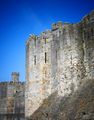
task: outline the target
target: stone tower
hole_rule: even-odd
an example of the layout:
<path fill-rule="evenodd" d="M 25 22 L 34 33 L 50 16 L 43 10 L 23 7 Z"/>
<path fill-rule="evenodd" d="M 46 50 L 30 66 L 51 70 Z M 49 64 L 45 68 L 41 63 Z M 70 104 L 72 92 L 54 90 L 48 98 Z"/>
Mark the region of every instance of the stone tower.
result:
<path fill-rule="evenodd" d="M 25 97 L 26 97 L 25 101 L 26 109 L 25 108 L 26 117 L 30 117 L 40 106 L 42 104 L 43 100 L 50 96 L 52 94 L 56 92 L 58 93 L 58 97 L 61 96 L 63 97 L 68 95 L 77 90 L 80 85 L 86 78 L 89 79 L 93 79 L 94 77 L 94 11 L 92 11 L 89 15 L 85 16 L 79 23 L 75 24 L 73 24 L 58 22 L 52 25 L 52 29 L 44 32 L 39 36 L 31 35 L 28 40 L 26 44 L 26 81 L 27 79 Z"/>
<path fill-rule="evenodd" d="M 12 81 L 15 82 L 19 82 L 19 73 L 17 72 L 12 72 L 11 77 L 12 75 Z"/>

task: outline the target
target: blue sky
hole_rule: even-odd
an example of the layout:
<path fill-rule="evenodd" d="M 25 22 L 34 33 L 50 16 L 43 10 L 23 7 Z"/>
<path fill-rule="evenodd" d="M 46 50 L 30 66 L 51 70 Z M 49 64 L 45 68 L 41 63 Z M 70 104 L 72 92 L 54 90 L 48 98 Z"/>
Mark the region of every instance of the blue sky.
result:
<path fill-rule="evenodd" d="M 58 21 L 68 22 L 75 23 L 81 20 L 81 18 L 92 10 L 94 9 L 94 0 L 0 0 L 0 81 L 6 81 L 11 79 L 11 72 L 14 71 L 20 72 L 20 78 L 21 80 L 25 80 L 25 43 L 29 36 L 29 34 L 38 34 L 46 29 L 50 29 L 51 28 L 51 24 Z"/>

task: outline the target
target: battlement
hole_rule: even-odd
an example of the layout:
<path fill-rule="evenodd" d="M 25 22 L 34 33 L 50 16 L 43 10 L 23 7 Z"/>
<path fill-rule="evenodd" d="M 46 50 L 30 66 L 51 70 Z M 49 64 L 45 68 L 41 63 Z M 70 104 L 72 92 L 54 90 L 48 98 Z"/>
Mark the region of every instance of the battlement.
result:
<path fill-rule="evenodd" d="M 50 31 L 52 30 L 45 30 L 45 31 L 40 34 L 42 35 L 46 35 L 52 32 Z"/>
<path fill-rule="evenodd" d="M 27 39 L 26 44 L 27 45 L 31 42 L 29 41 L 36 40 L 37 40 L 38 36 L 33 34 L 30 34 L 28 40 Z"/>
<path fill-rule="evenodd" d="M 86 25 L 90 23 L 93 23 L 94 21 L 94 9 L 92 12 L 86 15 L 82 18 L 81 23 L 84 23 L 82 24 Z"/>
<path fill-rule="evenodd" d="M 56 23 L 52 24 L 52 30 L 55 30 L 59 28 L 62 28 L 63 23 L 61 22 L 63 21 L 59 21 Z"/>
<path fill-rule="evenodd" d="M 0 86 L 4 86 L 7 85 L 7 82 L 0 82 Z"/>
<path fill-rule="evenodd" d="M 30 34 L 29 39 L 32 40 L 36 40 L 37 38 L 37 36 L 33 34 Z"/>
<path fill-rule="evenodd" d="M 40 38 L 43 38 L 45 40 L 47 37 L 48 39 L 51 34 L 51 30 L 47 30 L 45 31 L 40 34 Z"/>
<path fill-rule="evenodd" d="M 73 24 L 65 22 L 63 23 L 62 21 L 58 21 L 58 22 L 52 24 L 51 29 L 52 30 L 46 30 L 39 35 L 41 36 L 34 35 L 36 34 L 31 34 L 30 33 L 29 38 L 26 42 L 26 45 L 30 43 L 30 41 L 34 40 L 38 40 L 38 38 L 48 38 L 51 33 L 52 35 L 52 32 L 58 29 L 62 30 L 64 27 L 71 25 L 78 25 L 82 24 L 82 26 L 84 26 L 90 23 L 94 22 L 94 9 L 93 11 L 83 17 L 81 21 L 77 23 Z"/>

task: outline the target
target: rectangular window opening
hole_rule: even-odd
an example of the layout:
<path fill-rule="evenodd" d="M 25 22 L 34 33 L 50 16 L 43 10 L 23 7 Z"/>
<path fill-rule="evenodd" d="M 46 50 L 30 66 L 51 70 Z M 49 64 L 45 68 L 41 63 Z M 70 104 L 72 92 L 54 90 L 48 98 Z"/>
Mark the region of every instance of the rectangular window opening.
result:
<path fill-rule="evenodd" d="M 34 65 L 36 65 L 36 54 L 34 57 Z"/>
<path fill-rule="evenodd" d="M 45 64 L 47 61 L 47 53 L 45 51 Z"/>
<path fill-rule="evenodd" d="M 36 40 L 35 38 L 34 42 L 35 48 L 36 46 Z"/>

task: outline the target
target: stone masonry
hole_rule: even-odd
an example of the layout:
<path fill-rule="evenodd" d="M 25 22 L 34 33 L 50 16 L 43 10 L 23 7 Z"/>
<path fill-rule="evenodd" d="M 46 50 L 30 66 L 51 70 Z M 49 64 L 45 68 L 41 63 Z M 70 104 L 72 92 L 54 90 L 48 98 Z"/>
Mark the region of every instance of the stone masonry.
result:
<path fill-rule="evenodd" d="M 57 91 L 58 92 L 58 96 L 67 96 L 71 93 L 75 92 L 83 82 L 87 79 L 94 79 L 94 11 L 91 12 L 91 13 L 87 15 L 78 23 L 74 24 L 58 22 L 52 25 L 52 29 L 44 32 L 39 35 L 41 36 L 31 35 L 30 35 L 29 39 L 26 43 L 26 78 L 27 82 L 26 82 L 25 103 L 25 113 L 27 118 L 31 116 L 41 105 L 44 99 L 48 98 L 49 96 Z"/>
<path fill-rule="evenodd" d="M 15 72 L 13 72 L 12 75 L 12 81 L 8 82 L 0 82 L 0 120 L 24 120 L 25 118 L 25 102 L 24 98 L 25 99 L 24 95 L 25 91 L 25 84 L 24 82 L 20 82 L 19 79 L 19 73 Z"/>

